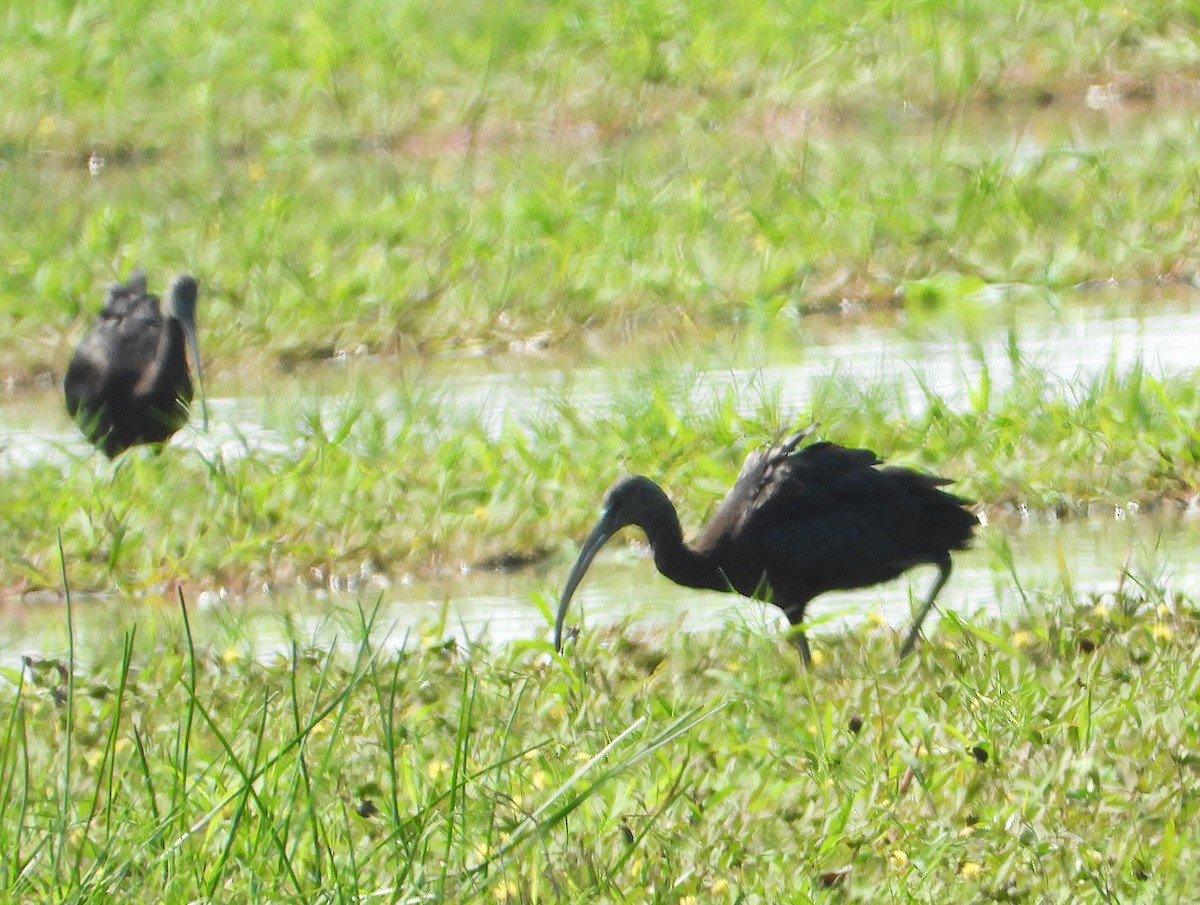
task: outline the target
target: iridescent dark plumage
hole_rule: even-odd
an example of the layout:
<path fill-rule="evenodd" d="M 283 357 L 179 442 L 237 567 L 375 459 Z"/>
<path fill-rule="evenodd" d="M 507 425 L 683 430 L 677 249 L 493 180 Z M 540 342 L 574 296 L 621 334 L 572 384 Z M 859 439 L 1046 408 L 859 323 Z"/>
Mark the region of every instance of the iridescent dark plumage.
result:
<path fill-rule="evenodd" d="M 870 586 L 896 577 L 916 565 L 936 565 L 939 574 L 901 649 L 901 657 L 911 652 L 922 622 L 951 572 L 950 551 L 967 548 L 978 522 L 967 501 L 939 489 L 948 480 L 899 467 L 884 467 L 873 452 L 820 441 L 801 448 L 802 431 L 779 445 L 748 456 L 739 477 L 694 545 L 685 545 L 676 511 L 662 490 L 645 476 L 622 478 L 608 490 L 600 519 L 584 544 L 560 598 L 555 630 L 555 648 L 561 648 L 562 629 L 570 599 L 597 551 L 620 528 L 635 524 L 647 534 L 658 571 L 678 584 L 766 599 L 782 609 L 796 630 L 794 638 L 806 662 L 811 658 L 801 626 L 808 602 L 824 592 Z"/>
<path fill-rule="evenodd" d="M 198 381 L 201 373 L 195 330 L 195 307 L 198 291 L 197 283 L 190 275 L 182 274 L 171 283 L 167 313 L 160 312 L 159 297 L 148 294 L 145 273 L 135 270 L 127 283 L 110 286 L 104 308 L 75 351 L 63 380 L 67 409 L 89 440 L 112 459 L 134 444 L 162 444 L 186 423 L 193 390 L 187 357 L 189 350 L 195 362 Z"/>

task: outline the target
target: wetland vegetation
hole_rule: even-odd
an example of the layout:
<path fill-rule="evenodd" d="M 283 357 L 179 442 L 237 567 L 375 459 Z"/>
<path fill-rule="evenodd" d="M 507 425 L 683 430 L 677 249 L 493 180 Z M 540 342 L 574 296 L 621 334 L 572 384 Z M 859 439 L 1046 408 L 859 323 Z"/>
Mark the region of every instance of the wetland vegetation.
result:
<path fill-rule="evenodd" d="M 1198 71 L 1195 12 L 1187 3 L 1156 2 L 1135 10 L 1075 1 L 1049 10 L 1018 3 L 836 3 L 800 10 L 762 3 L 753 14 L 717 3 L 604 5 L 591 10 L 545 3 L 307 4 L 302 16 L 278 0 L 241 13 L 212 2 L 187 13 L 96 1 L 6 13 L 6 29 L 26 51 L 0 63 L 10 102 L 0 126 L 0 223 L 11 240 L 0 276 L 0 347 L 10 380 L 56 372 L 99 299 L 99 287 L 139 264 L 155 275 L 189 269 L 202 275 L 205 354 L 217 370 L 255 373 L 339 354 L 492 350 L 518 344 L 570 346 L 662 325 L 686 341 L 693 326 L 788 328 L 795 313 L 842 304 L 937 303 L 987 285 L 1025 285 L 1044 295 L 1085 280 L 1191 278 L 1196 271 Z"/>
<path fill-rule="evenodd" d="M 613 630 L 585 635 L 562 659 L 542 640 L 492 649 L 429 643 L 399 655 L 382 653 L 370 643 L 370 614 L 341 613 L 343 646 L 313 649 L 302 638 L 273 656 L 236 633 L 194 650 L 183 627 L 89 649 L 76 665 L 41 661 L 11 674 L 0 761 L 0 877 L 9 901 L 126 899 L 131 902 L 237 901 L 250 893 L 265 901 L 701 902 L 774 901 L 1174 901 L 1186 898 L 1197 868 L 1198 666 L 1196 609 L 1152 589 L 1034 613 L 1016 626 L 946 618 L 917 658 L 897 667 L 894 633 L 871 627 L 830 637 L 816 672 L 801 671 L 785 641 L 736 628 L 667 637 Z"/>
<path fill-rule="evenodd" d="M 642 368 L 604 407 L 583 409 L 566 402 L 493 433 L 477 411 L 462 412 L 443 398 L 418 393 L 389 404 L 358 396 L 331 406 L 303 400 L 280 424 L 279 448 L 248 448 L 229 454 L 168 446 L 161 456 L 136 452 L 109 466 L 85 455 L 22 469 L 22 480 L 6 482 L 0 491 L 11 527 L 0 538 L 13 592 L 54 589 L 60 586 L 59 534 L 79 590 L 144 589 L 181 579 L 190 587 L 244 590 L 377 572 L 449 571 L 562 551 L 594 521 L 604 488 L 621 472 L 653 474 L 678 502 L 684 524 L 699 527 L 732 483 L 747 453 L 788 426 L 769 393 L 745 414 L 737 409 L 755 389 L 730 389 L 717 396 L 700 395 L 689 377 Z M 1200 393 L 1191 377 L 1153 377 L 1140 370 L 1105 374 L 1063 392 L 1034 367 L 1007 389 L 993 391 L 986 378 L 971 390 L 972 405 L 952 408 L 931 392 L 919 407 L 908 404 L 889 384 L 846 385 L 834 377 L 817 386 L 808 416 L 825 426 L 821 435 L 847 445 L 887 450 L 889 460 L 956 477 L 955 490 L 980 502 L 994 519 L 1024 509 L 1080 517 L 1096 506 L 1183 510 L 1192 504 L 1198 480 Z"/>
<path fill-rule="evenodd" d="M 8 407 L 60 405 L 60 375 L 110 282 L 143 265 L 156 285 L 185 268 L 200 278 L 199 330 L 220 442 L 194 439 L 107 463 L 62 439 L 45 455 L 5 458 L 0 494 L 0 599 L 51 598 L 58 639 L 0 677 L 0 901 L 638 902 L 900 901 L 1147 902 L 1183 899 L 1197 870 L 1197 601 L 1168 580 L 1131 579 L 1103 595 L 1073 588 L 1063 551 L 1061 588 L 1021 593 L 1019 614 L 945 617 L 911 664 L 894 665 L 894 635 L 872 621 L 822 636 L 816 669 L 804 673 L 782 639 L 735 625 L 701 632 L 588 631 L 560 658 L 539 638 L 494 648 L 416 636 L 404 652 L 381 643 L 373 598 L 329 614 L 338 643 L 295 634 L 265 650 L 232 606 L 201 634 L 180 614 L 83 643 L 67 635 L 62 590 L 185 600 L 264 589 L 279 596 L 360 576 L 446 573 L 549 557 L 566 564 L 616 473 L 650 473 L 679 502 L 684 525 L 699 526 L 752 448 L 812 419 L 827 438 L 952 477 L 998 532 L 1030 513 L 1068 519 L 1099 510 L 1191 512 L 1200 478 L 1198 373 L 1118 360 L 1065 381 L 1029 354 L 1022 310 L 1054 318 L 1114 285 L 1138 305 L 1164 285 L 1192 307 L 1200 262 L 1200 18 L 1192 4 L 917 2 L 782 4 L 379 2 L 161 5 L 88 0 L 68 5 L 17 4 L 0 15 L 6 107 L 0 119 L 0 364 Z M 919 391 L 830 369 L 798 410 L 764 379 L 708 387 L 700 372 L 733 345 L 803 348 L 818 322 L 954 332 L 968 348 L 1005 336 L 1005 375 L 979 356 L 953 399 L 911 366 Z M 438 362 L 495 356 L 507 371 L 562 369 L 564 385 L 523 416 L 461 404 Z M 261 398 L 254 425 L 219 422 L 236 395 Z M 576 379 L 601 387 L 599 402 L 572 394 Z M 527 592 L 548 611 L 552 587 Z"/>

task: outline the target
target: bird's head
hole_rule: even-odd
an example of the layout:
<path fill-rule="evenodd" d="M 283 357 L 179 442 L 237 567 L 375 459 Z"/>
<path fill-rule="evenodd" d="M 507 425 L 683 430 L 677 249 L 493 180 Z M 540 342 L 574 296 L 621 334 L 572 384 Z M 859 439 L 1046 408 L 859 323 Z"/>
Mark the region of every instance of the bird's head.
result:
<path fill-rule="evenodd" d="M 198 296 L 198 283 L 190 274 L 183 273 L 175 277 L 169 288 L 169 313 L 183 324 L 191 323 L 194 330 L 196 305 Z"/>
<path fill-rule="evenodd" d="M 608 522 L 610 526 L 610 534 L 630 525 L 637 525 L 652 534 L 663 514 L 673 510 L 667 497 L 661 488 L 649 478 L 639 475 L 635 475 L 618 479 L 605 494 L 599 525 Z"/>
<path fill-rule="evenodd" d="M 597 553 L 614 534 L 626 526 L 636 525 L 644 529 L 652 544 L 662 524 L 676 523 L 674 510 L 665 494 L 657 484 L 644 476 L 629 476 L 619 480 L 610 487 L 605 496 L 600 517 L 584 542 L 578 557 L 569 575 L 558 605 L 554 633 L 555 650 L 561 650 L 563 627 L 571 598 Z"/>

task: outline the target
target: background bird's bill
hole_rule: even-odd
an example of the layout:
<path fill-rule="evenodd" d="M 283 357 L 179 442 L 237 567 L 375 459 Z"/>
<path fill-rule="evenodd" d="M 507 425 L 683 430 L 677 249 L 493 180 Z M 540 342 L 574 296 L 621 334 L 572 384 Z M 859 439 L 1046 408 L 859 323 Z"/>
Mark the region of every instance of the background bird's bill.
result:
<path fill-rule="evenodd" d="M 203 430 L 208 431 L 208 415 L 205 391 L 195 323 L 194 318 L 189 316 L 181 321 L 189 354 L 194 362 L 200 398 Z"/>
<path fill-rule="evenodd" d="M 569 575 L 558 605 L 554 631 L 554 644 L 556 651 L 561 652 L 563 628 L 569 604 L 575 590 L 596 555 L 613 534 L 623 526 L 617 523 L 612 512 L 605 511 L 585 541 L 578 557 Z"/>

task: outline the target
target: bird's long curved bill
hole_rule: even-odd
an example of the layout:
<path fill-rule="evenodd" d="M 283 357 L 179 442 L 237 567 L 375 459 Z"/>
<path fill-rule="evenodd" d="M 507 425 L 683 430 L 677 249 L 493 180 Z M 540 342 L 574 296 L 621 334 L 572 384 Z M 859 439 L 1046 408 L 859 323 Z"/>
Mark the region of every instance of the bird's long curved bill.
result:
<path fill-rule="evenodd" d="M 585 541 L 568 577 L 558 605 L 554 630 L 554 645 L 556 650 L 561 652 L 564 622 L 571 598 L 595 556 L 617 529 L 607 514 L 602 516 Z"/>
<path fill-rule="evenodd" d="M 208 431 L 208 415 L 206 397 L 204 386 L 195 322 L 190 317 L 181 322 L 189 353 L 195 365 L 195 369 L 200 398 L 203 430 Z"/>

